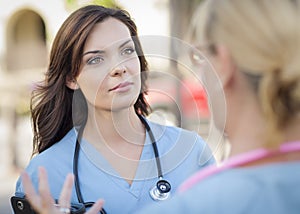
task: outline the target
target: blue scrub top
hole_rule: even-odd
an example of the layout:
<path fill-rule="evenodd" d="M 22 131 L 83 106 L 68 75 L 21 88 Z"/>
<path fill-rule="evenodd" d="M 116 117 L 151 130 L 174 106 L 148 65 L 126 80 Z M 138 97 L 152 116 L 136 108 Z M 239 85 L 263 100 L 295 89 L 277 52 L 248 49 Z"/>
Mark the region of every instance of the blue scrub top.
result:
<path fill-rule="evenodd" d="M 174 214 L 191 213 L 220 214 L 264 214 L 268 213 L 277 214 L 300 214 L 300 162 L 285 162 L 287 163 L 270 164 L 262 166 L 258 166 L 230 169 L 208 177 L 196 184 L 191 188 L 174 196 L 171 200 L 163 202 L 158 205 L 152 205 L 137 213 L 142 214 L 160 214 L 170 213 Z"/>
<path fill-rule="evenodd" d="M 157 175 L 157 169 L 153 149 L 149 135 L 147 132 L 144 146 L 134 181 L 129 185 L 125 179 L 121 178 L 108 162 L 93 146 L 83 139 L 81 143 L 78 165 L 78 171 L 82 195 L 85 202 L 95 201 L 101 197 L 105 200 L 104 207 L 107 213 L 132 213 L 139 210 L 149 204 L 159 203 L 150 197 L 149 190 L 155 185 L 158 180 Z M 162 170 L 165 180 L 168 180 L 172 187 L 171 192 L 171 197 L 175 192 L 179 185 L 188 177 L 200 169 L 212 164 L 215 164 L 215 160 L 208 146 L 199 135 L 194 132 L 187 131 L 176 127 L 163 126 L 149 121 L 147 121 L 153 133 L 156 140 L 162 166 Z M 76 130 L 72 129 L 62 140 L 36 156 L 31 160 L 26 170 L 30 176 L 36 189 L 38 188 L 38 179 L 37 170 L 39 166 L 45 167 L 47 171 L 50 189 L 53 197 L 57 199 L 60 194 L 66 175 L 73 172 L 73 158 L 76 141 Z M 16 185 L 16 194 L 24 193 L 20 178 Z M 73 186 L 72 198 L 72 202 L 78 202 L 75 189 Z"/>

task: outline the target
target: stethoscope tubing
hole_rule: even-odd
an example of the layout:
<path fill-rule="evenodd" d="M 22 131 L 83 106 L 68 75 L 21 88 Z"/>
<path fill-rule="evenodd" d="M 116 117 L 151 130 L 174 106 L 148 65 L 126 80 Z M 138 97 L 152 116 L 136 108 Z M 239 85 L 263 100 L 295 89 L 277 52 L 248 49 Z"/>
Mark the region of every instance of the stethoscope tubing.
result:
<path fill-rule="evenodd" d="M 163 179 L 163 175 L 162 170 L 159 153 L 154 135 L 149 125 L 144 117 L 138 114 L 138 116 L 145 127 L 147 132 L 149 135 L 153 149 L 155 157 L 159 182 L 164 182 L 169 186 L 169 190 L 168 191 L 163 193 L 159 192 L 158 195 L 154 193 L 161 190 L 154 189 L 158 187 L 158 182 L 155 187 L 151 190 L 150 194 L 153 199 L 157 201 L 166 199 L 169 197 L 171 186 L 168 181 L 164 180 Z M 83 125 L 79 128 L 77 136 L 76 141 L 75 149 L 73 159 L 73 172 L 75 179 L 74 183 L 77 196 L 79 202 L 84 204 L 86 206 L 84 207 L 89 207 L 93 205 L 94 202 L 84 202 L 80 188 L 80 182 L 78 172 L 78 163 L 80 147 L 80 142 L 82 138 L 83 131 L 86 123 L 86 121 L 84 121 Z M 100 213 L 103 214 L 107 214 L 103 207 Z"/>
<path fill-rule="evenodd" d="M 154 152 L 156 162 L 158 177 L 160 180 L 163 176 L 161 165 L 160 158 L 158 150 L 156 141 L 153 133 L 149 125 L 145 119 L 145 118 L 140 115 L 138 115 L 140 119 L 144 125 L 146 129 L 147 133 L 148 133 L 151 140 L 152 145 Z"/>

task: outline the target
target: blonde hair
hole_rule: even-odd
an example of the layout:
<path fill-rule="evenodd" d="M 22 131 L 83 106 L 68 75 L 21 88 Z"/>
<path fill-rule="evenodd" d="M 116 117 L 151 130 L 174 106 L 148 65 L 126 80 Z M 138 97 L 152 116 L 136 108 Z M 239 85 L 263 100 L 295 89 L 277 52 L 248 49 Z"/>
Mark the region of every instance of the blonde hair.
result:
<path fill-rule="evenodd" d="M 278 146 L 283 137 L 282 129 L 299 113 L 300 109 L 300 5 L 300 0 L 207 0 L 200 8 L 197 12 L 203 17 L 196 16 L 193 21 L 194 29 L 193 33 L 202 41 L 212 44 L 224 44 L 230 51 L 234 60 L 241 71 L 248 74 L 261 77 L 258 84 L 259 98 L 263 111 L 267 120 L 267 146 L 274 147 Z"/>

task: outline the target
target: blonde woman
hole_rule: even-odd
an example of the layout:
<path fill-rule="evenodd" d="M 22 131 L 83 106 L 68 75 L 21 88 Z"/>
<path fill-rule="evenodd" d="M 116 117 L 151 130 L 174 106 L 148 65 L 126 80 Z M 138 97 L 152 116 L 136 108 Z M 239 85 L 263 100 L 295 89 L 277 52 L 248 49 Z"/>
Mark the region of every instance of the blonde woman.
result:
<path fill-rule="evenodd" d="M 227 104 L 225 132 L 231 144 L 231 157 L 219 167 L 211 167 L 194 175 L 182 185 L 177 196 L 168 201 L 147 209 L 143 213 L 242 213 L 300 213 L 300 23 L 300 0 L 210 0 L 205 2 L 201 9 L 197 13 L 195 34 L 198 47 L 205 55 L 213 67 L 220 80 Z M 207 70 L 201 54 L 194 50 L 192 57 L 200 76 L 206 81 L 211 79 L 212 73 Z M 217 112 L 219 106 L 213 106 L 216 124 L 220 124 Z M 209 93 L 214 94 L 216 87 L 210 83 L 207 88 Z M 212 96 L 212 106 L 216 103 L 217 97 Z"/>

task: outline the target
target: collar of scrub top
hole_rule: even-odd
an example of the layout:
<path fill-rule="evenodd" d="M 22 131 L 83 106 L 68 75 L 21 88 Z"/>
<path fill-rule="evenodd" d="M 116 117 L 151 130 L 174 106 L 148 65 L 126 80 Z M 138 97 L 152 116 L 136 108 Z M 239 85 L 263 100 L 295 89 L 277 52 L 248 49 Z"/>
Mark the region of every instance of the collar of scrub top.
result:
<path fill-rule="evenodd" d="M 236 156 L 231 158 L 224 162 L 220 167 L 218 166 L 211 166 L 204 170 L 200 171 L 188 179 L 182 184 L 178 190 L 179 192 L 183 192 L 191 188 L 196 184 L 201 181 L 210 176 L 216 174 L 225 170 L 240 167 L 247 164 L 266 158 L 278 156 L 278 155 L 283 154 L 300 151 L 300 141 L 295 141 L 293 142 L 288 142 L 283 144 L 276 150 L 272 150 L 263 148 L 252 151 L 242 154 Z"/>
<path fill-rule="evenodd" d="M 146 130 L 149 135 L 155 156 L 158 175 L 158 180 L 155 186 L 149 192 L 152 199 L 156 201 L 160 201 L 168 199 L 170 197 L 171 185 L 168 181 L 163 179 L 163 174 L 161 165 L 160 158 L 154 135 L 148 123 L 144 117 L 138 114 L 139 117 L 144 126 L 145 126 Z M 91 207 L 94 203 L 95 202 L 84 202 L 79 183 L 78 166 L 78 162 L 80 146 L 80 141 L 82 137 L 83 132 L 86 121 L 84 121 L 84 123 L 80 128 L 79 126 L 78 134 L 76 139 L 76 143 L 74 155 L 73 160 L 73 172 L 75 179 L 75 188 L 77 197 L 79 202 L 84 204 L 86 208 L 87 207 Z M 100 212 L 101 214 L 105 214 L 108 212 L 106 212 L 103 207 Z"/>

